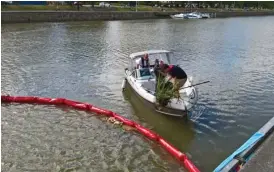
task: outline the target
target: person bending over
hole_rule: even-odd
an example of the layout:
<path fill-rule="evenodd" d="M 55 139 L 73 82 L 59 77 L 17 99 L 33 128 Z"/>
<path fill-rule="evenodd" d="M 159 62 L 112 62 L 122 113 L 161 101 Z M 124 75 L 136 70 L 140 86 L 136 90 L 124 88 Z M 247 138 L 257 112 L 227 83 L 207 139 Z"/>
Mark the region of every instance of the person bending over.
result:
<path fill-rule="evenodd" d="M 174 90 L 176 91 L 178 95 L 176 96 L 179 96 L 179 89 L 184 85 L 187 80 L 187 75 L 183 69 L 178 66 L 173 65 L 169 65 L 165 64 L 163 65 L 164 71 L 169 77 L 168 81 L 172 83 L 173 85 Z"/>

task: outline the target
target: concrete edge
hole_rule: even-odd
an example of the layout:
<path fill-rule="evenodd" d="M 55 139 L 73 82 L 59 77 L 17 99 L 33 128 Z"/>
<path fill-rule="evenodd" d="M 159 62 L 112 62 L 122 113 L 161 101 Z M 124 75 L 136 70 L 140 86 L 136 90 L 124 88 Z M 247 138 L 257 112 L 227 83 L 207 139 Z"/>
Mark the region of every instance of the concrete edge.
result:
<path fill-rule="evenodd" d="M 260 128 L 257 132 L 264 134 L 264 136 L 257 142 L 251 147 L 246 150 L 238 156 L 244 159 L 245 159 L 249 156 L 254 152 L 256 151 L 259 146 L 263 143 L 274 130 L 274 117 L 271 118 L 264 126 Z M 223 168 L 222 172 L 229 172 L 235 170 L 242 162 L 236 159 L 233 159 L 232 161 Z"/>

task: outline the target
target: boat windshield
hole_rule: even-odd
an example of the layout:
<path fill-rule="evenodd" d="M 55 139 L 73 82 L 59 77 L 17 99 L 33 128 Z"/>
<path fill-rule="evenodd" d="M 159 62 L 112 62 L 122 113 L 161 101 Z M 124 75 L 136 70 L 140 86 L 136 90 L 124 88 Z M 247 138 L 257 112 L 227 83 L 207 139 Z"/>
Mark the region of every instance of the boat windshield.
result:
<path fill-rule="evenodd" d="M 150 63 L 151 63 L 153 64 L 157 58 L 159 61 L 163 61 L 165 63 L 170 64 L 170 57 L 171 53 L 160 53 L 156 54 L 149 54 L 149 59 Z"/>
<path fill-rule="evenodd" d="M 137 69 L 137 79 L 146 80 L 153 77 L 151 73 L 149 68 L 140 68 L 142 69 Z"/>
<path fill-rule="evenodd" d="M 153 67 L 155 63 L 156 59 L 158 59 L 160 63 L 160 61 L 162 61 L 167 64 L 173 64 L 173 53 L 171 52 L 167 53 L 156 53 L 147 55 L 149 56 L 150 65 L 152 65 L 149 67 Z M 130 63 L 131 63 L 131 69 L 136 69 L 137 64 L 139 63 L 139 59 L 145 55 L 140 55 L 142 56 L 136 56 L 132 59 Z"/>
<path fill-rule="evenodd" d="M 152 76 L 151 75 L 149 68 L 143 68 L 141 69 L 140 70 L 140 77 L 148 76 Z"/>

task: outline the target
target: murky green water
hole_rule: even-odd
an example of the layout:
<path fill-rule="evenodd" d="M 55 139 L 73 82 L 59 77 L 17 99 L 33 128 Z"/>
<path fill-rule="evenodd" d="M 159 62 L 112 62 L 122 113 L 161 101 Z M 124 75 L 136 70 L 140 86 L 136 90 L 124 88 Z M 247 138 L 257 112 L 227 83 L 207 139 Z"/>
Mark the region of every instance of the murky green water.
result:
<path fill-rule="evenodd" d="M 80 101 L 85 101 L 114 111 L 130 119 L 135 120 L 157 132 L 182 151 L 187 153 L 198 167 L 203 171 L 212 171 L 219 163 L 239 146 L 254 132 L 273 116 L 274 88 L 274 28 L 273 17 L 249 17 L 245 18 L 235 18 L 188 21 L 176 20 L 153 20 L 53 23 L 21 24 L 2 25 L 1 66 L 2 77 L 1 90 L 2 94 L 54 97 L 64 97 Z M 62 109 L 51 106 L 19 105 L 6 105 L 1 106 L 2 116 L 2 167 L 4 171 L 12 170 L 19 171 L 63 171 L 67 170 L 88 171 L 180 171 L 184 170 L 176 161 L 157 145 L 132 132 L 126 132 L 121 129 L 102 121 L 98 117 L 70 109 Z M 175 61 L 183 67 L 189 76 L 193 76 L 195 83 L 210 80 L 209 84 L 199 86 L 199 102 L 191 114 L 193 119 L 200 116 L 197 120 L 185 121 L 171 118 L 158 114 L 146 108 L 146 104 L 130 90 L 122 94 L 121 85 L 123 77 L 123 69 L 127 66 L 128 54 L 147 49 L 166 49 L 175 51 Z"/>

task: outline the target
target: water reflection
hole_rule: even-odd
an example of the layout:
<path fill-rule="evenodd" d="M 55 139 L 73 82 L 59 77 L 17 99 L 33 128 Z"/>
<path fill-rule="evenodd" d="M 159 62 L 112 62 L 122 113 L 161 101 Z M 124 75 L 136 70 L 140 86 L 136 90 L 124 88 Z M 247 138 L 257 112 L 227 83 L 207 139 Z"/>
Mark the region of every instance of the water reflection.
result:
<path fill-rule="evenodd" d="M 138 116 L 139 120 L 143 121 L 150 124 L 152 130 L 158 133 L 161 133 L 161 136 L 166 139 L 172 142 L 172 144 L 181 150 L 187 150 L 187 149 L 191 142 L 194 138 L 195 132 L 193 128 L 193 123 L 192 125 L 191 121 L 187 121 L 183 118 L 176 118 L 168 116 L 158 113 L 153 110 L 153 108 L 149 107 L 147 102 L 139 96 L 131 89 L 129 85 L 128 85 L 125 90 L 124 95 L 125 100 L 129 101 L 131 104 L 133 109 L 132 113 L 137 116 Z"/>

